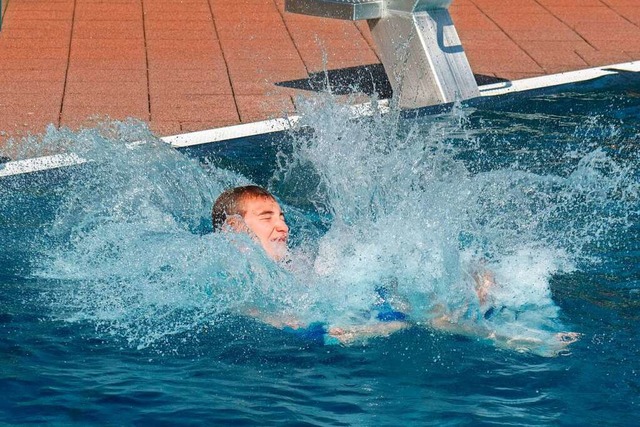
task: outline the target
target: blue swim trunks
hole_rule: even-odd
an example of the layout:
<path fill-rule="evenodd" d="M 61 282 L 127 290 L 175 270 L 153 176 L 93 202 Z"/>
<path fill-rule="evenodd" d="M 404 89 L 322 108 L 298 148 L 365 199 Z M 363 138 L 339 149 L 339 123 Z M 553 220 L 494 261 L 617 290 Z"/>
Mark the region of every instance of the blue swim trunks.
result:
<path fill-rule="evenodd" d="M 373 306 L 373 310 L 377 312 L 376 317 L 379 321 L 385 322 L 398 321 L 403 321 L 408 319 L 408 316 L 404 313 L 395 310 L 389 302 L 390 294 L 389 290 L 383 286 L 377 286 L 376 291 L 379 297 L 379 302 Z"/>
<path fill-rule="evenodd" d="M 333 337 L 328 334 L 328 325 L 323 322 L 313 322 L 306 327 L 300 328 L 284 327 L 283 331 L 290 333 L 304 340 L 315 342 L 327 345 L 333 345 L 341 343 L 337 338 Z M 394 310 L 388 300 L 389 296 L 389 292 L 384 286 L 380 286 L 376 288 L 379 300 L 364 317 L 368 318 L 375 313 L 375 319 L 381 322 L 404 321 L 409 317 L 404 313 Z"/>

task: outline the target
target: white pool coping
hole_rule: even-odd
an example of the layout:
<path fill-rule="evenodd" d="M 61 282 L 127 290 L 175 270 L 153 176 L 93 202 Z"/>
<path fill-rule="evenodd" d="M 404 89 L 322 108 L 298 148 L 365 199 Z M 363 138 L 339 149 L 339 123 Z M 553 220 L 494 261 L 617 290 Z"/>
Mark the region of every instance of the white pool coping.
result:
<path fill-rule="evenodd" d="M 72 153 L 70 154 L 58 154 L 34 158 L 22 160 L 12 161 L 0 164 L 0 177 L 4 177 L 47 170 L 78 165 L 88 162 L 84 159 Z"/>
<path fill-rule="evenodd" d="M 495 96 L 546 88 L 567 84 L 592 80 L 604 76 L 617 74 L 621 72 L 640 72 L 640 61 L 629 62 L 537 77 L 479 86 L 481 97 Z M 293 128 L 299 120 L 301 116 L 293 115 L 286 118 L 280 118 L 182 134 L 160 138 L 165 142 L 176 148 L 182 148 L 283 131 Z M 82 164 L 87 161 L 74 154 L 58 154 L 43 157 L 0 163 L 0 177 L 15 175 Z M 351 107 L 354 117 L 365 116 L 371 113 L 371 104 L 361 104 Z M 388 101 L 384 100 L 378 104 L 384 108 L 388 107 Z"/>

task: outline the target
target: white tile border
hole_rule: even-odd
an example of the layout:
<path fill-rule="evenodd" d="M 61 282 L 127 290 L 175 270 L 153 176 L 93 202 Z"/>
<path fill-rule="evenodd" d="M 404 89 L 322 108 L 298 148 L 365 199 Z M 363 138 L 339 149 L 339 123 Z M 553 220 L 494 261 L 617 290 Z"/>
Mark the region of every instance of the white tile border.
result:
<path fill-rule="evenodd" d="M 493 96 L 544 88 L 573 83 L 592 80 L 603 76 L 617 74 L 620 72 L 640 72 L 640 61 L 632 61 L 634 62 L 623 63 L 581 70 L 531 78 L 486 85 L 480 87 L 481 96 Z"/>
<path fill-rule="evenodd" d="M 58 168 L 83 164 L 87 161 L 74 154 L 57 154 L 55 155 L 46 156 L 35 158 L 15 161 L 11 161 L 6 163 L 0 163 L 0 177 L 4 177 Z"/>
<path fill-rule="evenodd" d="M 640 61 L 630 62 L 531 78 L 485 85 L 479 87 L 481 96 L 495 96 L 591 80 L 603 76 L 616 74 L 620 72 L 640 72 Z M 164 137 L 160 139 L 177 148 L 181 148 L 282 131 L 292 128 L 299 120 L 300 116 L 291 116 L 286 119 L 282 118 L 243 124 Z M 15 175 L 69 166 L 83 164 L 85 160 L 73 154 L 59 154 L 55 155 L 30 159 L 0 163 L 0 177 Z M 353 105 L 353 115 L 358 116 L 363 116 L 370 113 L 370 104 Z M 388 102 L 383 100 L 378 104 L 383 108 L 387 108 Z"/>
<path fill-rule="evenodd" d="M 291 116 L 286 119 L 281 118 L 237 125 L 176 135 L 160 138 L 164 141 L 177 148 L 223 141 L 286 130 L 294 126 L 299 121 L 299 116 Z"/>
<path fill-rule="evenodd" d="M 556 74 L 480 86 L 481 96 L 495 96 L 537 89 L 590 80 L 603 76 L 616 74 L 621 71 L 640 72 L 640 61 L 623 63 L 600 67 Z M 292 116 L 287 119 L 277 119 L 245 124 L 166 137 L 161 139 L 175 147 L 185 147 L 269 133 L 289 129 L 299 120 L 299 116 Z M 370 110 L 370 103 L 353 106 L 354 115 L 359 116 L 367 115 Z M 384 109 L 388 106 L 388 102 L 384 100 L 379 103 Z"/>

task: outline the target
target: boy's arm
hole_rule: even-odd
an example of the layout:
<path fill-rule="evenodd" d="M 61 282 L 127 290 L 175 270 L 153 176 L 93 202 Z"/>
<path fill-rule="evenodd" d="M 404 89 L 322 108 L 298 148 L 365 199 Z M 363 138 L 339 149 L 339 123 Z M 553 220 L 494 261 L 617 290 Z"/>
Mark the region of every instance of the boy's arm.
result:
<path fill-rule="evenodd" d="M 330 327 L 327 334 L 331 338 L 335 339 L 341 344 L 348 345 L 364 341 L 371 338 L 378 337 L 386 337 L 409 326 L 409 323 L 402 321 L 390 321 L 364 325 L 357 325 L 346 327 Z"/>

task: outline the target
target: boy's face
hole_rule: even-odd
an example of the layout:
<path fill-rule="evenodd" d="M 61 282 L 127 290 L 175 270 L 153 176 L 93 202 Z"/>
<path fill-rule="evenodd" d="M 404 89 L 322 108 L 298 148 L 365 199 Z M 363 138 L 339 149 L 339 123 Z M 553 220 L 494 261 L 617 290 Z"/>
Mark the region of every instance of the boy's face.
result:
<path fill-rule="evenodd" d="M 265 197 L 249 197 L 242 201 L 243 210 L 246 212 L 243 218 L 244 224 L 255 236 L 269 256 L 276 261 L 282 260 L 286 254 L 288 234 L 289 230 L 284 218 L 284 215 L 279 205 L 274 199 Z M 238 224 L 231 224 L 233 228 L 239 231 L 246 231 Z"/>

